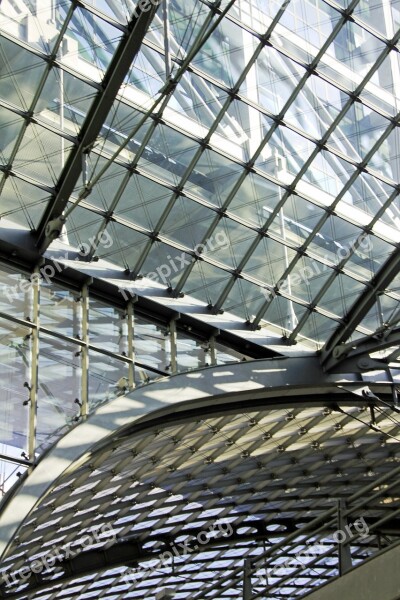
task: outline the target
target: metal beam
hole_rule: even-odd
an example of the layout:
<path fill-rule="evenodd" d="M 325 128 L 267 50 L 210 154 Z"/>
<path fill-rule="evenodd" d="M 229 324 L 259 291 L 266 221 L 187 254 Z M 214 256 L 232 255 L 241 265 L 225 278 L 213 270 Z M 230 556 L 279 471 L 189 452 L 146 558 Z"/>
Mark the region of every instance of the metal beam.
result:
<path fill-rule="evenodd" d="M 318 358 L 306 356 L 298 358 L 283 358 L 241 362 L 229 367 L 222 365 L 202 369 L 202 377 L 194 379 L 193 372 L 183 373 L 136 389 L 126 396 L 119 396 L 103 406 L 60 439 L 43 459 L 39 461 L 32 473 L 3 502 L 0 514 L 0 552 L 4 551 L 23 520 L 39 498 L 65 469 L 92 447 L 94 443 L 101 444 L 106 437 L 113 435 L 123 426 L 128 427 L 127 434 L 131 435 L 136 427 L 142 427 L 155 409 L 163 423 L 179 420 L 185 411 L 194 409 L 197 415 L 211 414 L 214 410 L 226 414 L 227 404 L 237 411 L 239 402 L 241 412 L 249 402 L 253 405 L 258 399 L 264 407 L 267 402 L 278 402 L 281 407 L 287 402 L 291 406 L 294 400 L 301 403 L 301 395 L 297 396 L 300 390 L 311 401 L 321 402 L 321 396 L 328 403 L 330 393 L 334 391 L 337 402 L 339 393 L 345 400 L 347 392 L 340 390 L 334 376 L 323 374 Z M 378 397 L 387 396 L 392 397 L 391 385 L 376 383 L 371 389 Z"/>
<path fill-rule="evenodd" d="M 174 554 L 184 556 L 189 552 L 194 555 L 198 550 L 194 542 L 197 535 L 203 531 L 201 528 L 188 528 L 184 533 L 189 538 L 193 538 L 191 542 L 185 544 L 183 548 L 170 537 L 151 534 L 145 541 L 131 536 L 119 539 L 112 546 L 85 550 L 70 558 L 65 557 L 60 563 L 63 573 L 58 572 L 57 583 L 65 583 L 80 576 L 125 566 L 135 568 L 142 562 L 159 559 L 161 553 L 174 549 Z M 234 533 L 222 541 L 218 538 L 210 539 L 207 544 L 206 550 L 216 547 L 220 547 L 222 543 L 230 547 L 235 547 L 239 544 L 247 542 L 258 542 L 267 541 L 270 545 L 277 540 L 281 540 L 283 536 L 299 532 L 295 519 L 279 518 L 267 522 L 269 526 L 275 525 L 277 528 L 275 532 L 271 530 L 265 531 L 266 522 L 262 519 L 255 519 L 246 523 L 250 526 L 257 529 L 257 533 L 245 534 L 237 532 L 243 527 L 239 525 L 231 525 Z M 32 571 L 24 592 L 39 591 L 49 586 L 49 575 Z M 246 559 L 244 563 L 243 598 L 249 600 L 252 596 L 251 576 L 254 570 L 251 559 Z M 0 591 L 8 598 L 18 597 L 21 592 L 14 592 L 3 583 L 0 587 Z M 389 531 L 399 536 L 399 521 L 395 519 L 389 523 Z M 150 541 L 163 541 L 163 546 L 155 550 L 148 550 Z M 302 518 L 302 525 L 313 522 L 311 516 L 306 519 Z M 326 535 L 332 535 L 334 528 L 326 527 Z M 374 523 L 374 519 L 370 518 L 366 521 L 371 528 Z M 345 570 L 352 568 L 349 562 Z M 281 526 L 285 527 L 285 531 L 279 530 Z M 350 556 L 347 545 L 346 552 Z"/>
<path fill-rule="evenodd" d="M 2 218 L 0 229 L 0 270 L 4 269 L 13 272 L 30 274 L 42 259 L 41 268 L 53 266 L 54 274 L 52 280 L 56 285 L 75 290 L 79 293 L 89 277 L 91 278 L 90 293 L 91 297 L 125 310 L 130 301 L 135 302 L 135 314 L 148 318 L 166 326 L 172 318 L 176 318 L 176 303 L 164 304 L 145 296 L 137 296 L 129 286 L 132 282 L 127 274 L 120 270 L 91 269 L 89 265 L 83 272 L 81 263 L 77 261 L 78 255 L 74 249 L 63 252 L 54 251 L 50 257 L 44 259 L 37 253 L 32 233 Z M 180 331 L 189 331 L 201 341 L 205 342 L 212 337 L 211 348 L 212 364 L 216 364 L 216 342 L 227 346 L 246 358 L 262 359 L 284 356 L 276 350 L 268 348 L 263 338 L 260 342 L 256 338 L 244 340 L 236 331 L 238 327 L 236 323 L 229 330 L 217 329 L 213 323 L 206 323 L 202 318 L 202 311 L 195 312 L 190 304 L 187 311 L 183 305 L 177 325 L 178 335 Z M 167 372 L 154 368 L 149 370 L 164 376 Z M 76 260 L 76 268 L 65 263 L 67 256 L 69 261 Z M 144 368 L 150 367 L 136 361 L 137 366 Z M 65 265 L 62 270 L 57 269 L 56 263 Z M 209 312 L 204 307 L 204 315 Z M 127 293 L 123 292 L 127 284 Z"/>
<path fill-rule="evenodd" d="M 251 600 L 252 594 L 252 587 L 251 580 L 252 570 L 251 559 L 247 557 L 244 561 L 244 565 L 243 588 L 243 600 Z"/>
<path fill-rule="evenodd" d="M 77 183 L 82 171 L 82 167 L 84 156 L 92 147 L 117 96 L 119 90 L 129 70 L 134 59 L 138 53 L 145 35 L 157 9 L 157 5 L 150 4 L 149 10 L 136 9 L 128 26 L 128 33 L 123 36 L 106 72 L 102 83 L 102 87 L 89 110 L 78 137 L 78 143 L 70 155 L 65 165 L 55 188 L 55 193 L 49 203 L 38 227 L 36 243 L 41 253 L 45 251 L 53 239 L 59 235 L 63 221 L 59 220 Z"/>
<path fill-rule="evenodd" d="M 185 544 L 183 548 L 172 539 L 168 539 L 168 536 L 151 535 L 144 541 L 132 536 L 126 538 L 118 539 L 112 546 L 85 550 L 70 559 L 67 553 L 59 565 L 63 569 L 63 573 L 58 573 L 57 583 L 65 583 L 77 577 L 104 570 L 126 566 L 130 568 L 135 568 L 142 562 L 159 559 L 160 554 L 172 548 L 175 555 L 185 556 L 188 552 L 195 554 L 197 550 L 194 540 L 197 535 L 203 531 L 200 527 L 185 530 L 185 535 L 194 539 L 190 542 Z M 207 549 L 218 547 L 223 543 L 233 548 L 239 543 L 281 539 L 282 533 L 278 528 L 283 525 L 287 533 L 291 533 L 296 530 L 293 519 L 273 519 L 268 525 L 276 525 L 278 530 L 274 533 L 270 531 L 262 531 L 264 521 L 255 519 L 250 524 L 258 529 L 258 534 L 242 534 L 237 532 L 242 526 L 232 527 L 234 533 L 222 542 L 220 538 L 210 539 L 207 544 Z M 36 593 L 49 585 L 49 578 L 47 574 L 33 572 L 27 583 L 26 592 L 35 590 Z M 0 586 L 0 594 L 2 593 L 8 598 L 18 597 L 20 592 L 15 592 L 3 582 Z M 148 544 L 152 541 L 163 541 L 163 546 L 155 550 L 148 550 Z M 251 567 L 249 563 L 248 573 L 251 577 Z"/>
<path fill-rule="evenodd" d="M 330 373 L 345 373 L 349 372 L 354 373 L 358 373 L 367 372 L 372 370 L 385 369 L 389 368 L 390 363 L 396 362 L 397 355 L 400 355 L 400 327 L 392 329 L 387 328 L 370 335 L 340 346 L 340 356 L 335 365 L 330 368 Z M 395 346 L 399 349 L 384 358 L 371 358 L 370 354 L 387 349 Z"/>
<path fill-rule="evenodd" d="M 342 359 L 346 358 L 346 351 L 347 347 L 344 344 L 350 337 L 367 314 L 376 302 L 379 294 L 384 292 L 399 272 L 400 268 L 400 249 L 398 246 L 372 280 L 360 298 L 358 298 L 344 319 L 342 324 L 326 343 L 321 355 L 321 363 L 325 371 L 331 371 L 337 368 Z"/>

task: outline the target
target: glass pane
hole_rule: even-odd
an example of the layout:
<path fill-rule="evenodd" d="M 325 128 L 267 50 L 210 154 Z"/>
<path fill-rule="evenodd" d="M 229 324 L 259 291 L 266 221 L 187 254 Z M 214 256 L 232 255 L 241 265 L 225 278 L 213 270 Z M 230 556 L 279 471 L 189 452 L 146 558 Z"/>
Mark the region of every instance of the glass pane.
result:
<path fill-rule="evenodd" d="M 40 78 L 45 68 L 45 64 L 44 60 L 38 57 L 19 45 L 10 41 L 5 38 L 1 38 L 0 49 L 0 96 L 9 103 L 17 106 L 27 111 L 31 105 Z"/>
<path fill-rule="evenodd" d="M 29 417 L 29 403 L 25 402 L 29 399 L 29 389 L 24 385 L 25 381 L 29 386 L 31 379 L 31 353 L 30 340 L 31 330 L 27 328 L 1 318 L 0 323 L 0 393 L 1 397 L 0 412 L 0 453 L 17 458 L 21 458 L 21 452 L 27 450 L 28 423 Z"/>
<path fill-rule="evenodd" d="M 40 292 L 40 325 L 63 334 L 70 337 L 76 337 L 80 336 L 81 328 L 81 305 L 79 299 L 79 292 L 73 293 L 57 286 L 53 283 L 42 280 Z"/>
<path fill-rule="evenodd" d="M 80 347 L 65 341 L 56 339 L 41 333 L 39 341 L 39 366 L 37 408 L 37 445 L 40 452 L 62 434 L 74 423 L 74 419 L 79 413 L 79 405 L 74 401 L 81 398 L 81 370 Z"/>
<path fill-rule="evenodd" d="M 209 345 L 207 341 L 202 342 L 198 341 L 183 333 L 178 330 L 177 341 L 177 361 L 178 371 L 185 371 L 211 365 L 211 358 L 209 350 Z"/>
<path fill-rule="evenodd" d="M 106 350 L 120 354 L 127 355 L 128 351 L 127 339 L 128 331 L 127 320 L 123 311 L 120 311 L 113 307 L 100 303 L 96 299 L 90 298 L 89 315 L 89 330 L 90 342 Z"/>
<path fill-rule="evenodd" d="M 165 372 L 171 365 L 171 350 L 169 332 L 167 325 L 158 325 L 135 314 L 134 325 L 135 360 L 139 363 Z"/>
<path fill-rule="evenodd" d="M 23 319 L 33 320 L 32 303 L 32 285 L 30 281 L 29 276 L 25 276 L 17 273 L 10 273 L 3 269 L 0 269 L 0 311 L 5 313 L 11 314 L 15 317 L 19 317 Z"/>
<path fill-rule="evenodd" d="M 88 394 L 90 411 L 94 410 L 101 404 L 127 392 L 128 390 L 128 365 L 112 357 L 90 350 L 89 355 L 89 390 Z"/>

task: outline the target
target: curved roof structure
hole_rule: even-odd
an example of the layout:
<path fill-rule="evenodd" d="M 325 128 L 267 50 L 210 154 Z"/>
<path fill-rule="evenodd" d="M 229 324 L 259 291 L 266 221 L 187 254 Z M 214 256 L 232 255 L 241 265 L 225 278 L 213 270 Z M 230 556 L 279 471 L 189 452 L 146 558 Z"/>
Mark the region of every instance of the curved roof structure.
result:
<path fill-rule="evenodd" d="M 349 530 L 349 565 L 355 565 L 398 539 L 398 412 L 391 407 L 386 384 L 375 384 L 373 394 L 359 396 L 360 384 L 348 382 L 346 387 L 317 377 L 317 368 L 308 359 L 244 362 L 232 370 L 224 366 L 180 375 L 144 387 L 105 406 L 62 439 L 41 462 L 4 509 L 2 519 L 3 540 L 18 527 L 1 563 L 5 598 L 147 598 L 163 590 L 172 590 L 175 598 L 239 598 L 244 580 L 243 558 L 250 563 L 250 599 L 267 596 L 291 598 L 307 594 L 345 568 L 336 544 L 345 522 Z M 306 386 L 305 361 L 314 372 L 314 386 Z M 343 517 L 338 514 L 338 498 L 342 503 Z M 372 426 L 369 411 L 376 411 Z"/>
<path fill-rule="evenodd" d="M 396 493 L 398 444 L 400 205 L 399 153 L 400 93 L 400 1 L 383 0 L 122 0 L 3 0 L 0 6 L 0 366 L 2 402 L 0 433 L 0 492 L 7 492 L 0 510 L 3 585 L 0 592 L 9 598 L 135 598 L 173 592 L 177 598 L 222 598 L 291 597 L 303 595 L 394 541 L 397 532 Z M 65 555 L 35 573 L 29 565 L 62 545 Z M 326 547 L 299 568 L 297 554 L 323 540 Z M 354 519 L 360 527 L 342 546 L 334 536 Z M 83 533 L 91 540 L 75 553 Z M 159 555 L 168 552 L 174 555 L 160 566 Z"/>

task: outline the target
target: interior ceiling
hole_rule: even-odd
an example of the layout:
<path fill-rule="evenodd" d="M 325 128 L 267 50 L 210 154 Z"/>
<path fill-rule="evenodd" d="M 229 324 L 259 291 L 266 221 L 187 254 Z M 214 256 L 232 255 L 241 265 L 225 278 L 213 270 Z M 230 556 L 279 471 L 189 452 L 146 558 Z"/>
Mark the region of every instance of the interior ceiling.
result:
<path fill-rule="evenodd" d="M 105 260 L 126 270 L 143 293 L 155 287 L 199 301 L 213 313 L 225 311 L 267 331 L 279 332 L 287 341 L 318 350 L 335 338 L 343 342 L 368 339 L 377 332 L 385 336 L 396 330 L 394 342 L 383 354 L 397 362 L 399 306 L 399 77 L 400 2 L 294 0 L 289 2 L 169 0 L 167 25 L 163 21 L 163 5 L 148 19 L 151 23 L 133 62 L 124 63 L 121 87 L 112 94 L 118 53 L 129 57 L 129 35 L 138 24 L 134 17 L 135 2 L 46 0 L 42 3 L 5 0 L 0 7 L 1 55 L 0 123 L 2 131 L 0 195 L 1 216 L 35 232 L 38 250 L 50 252 L 54 244 L 46 234 L 46 225 L 62 214 L 67 217 L 61 240 L 78 249 L 95 240 L 81 261 Z M 112 244 L 101 243 L 107 234 Z M 358 303 L 363 309 L 351 313 Z"/>
<path fill-rule="evenodd" d="M 10 586 L 2 588 L 4 597 L 39 600 L 104 598 L 113 599 L 153 597 L 161 589 L 173 589 L 176 599 L 240 598 L 243 584 L 243 558 L 252 558 L 252 597 L 265 597 L 264 586 L 256 578 L 306 547 L 306 541 L 321 542 L 318 560 L 284 581 L 291 569 L 278 571 L 269 581 L 268 598 L 299 598 L 338 572 L 337 546 L 333 534 L 338 528 L 335 506 L 340 498 L 354 511 L 348 522 L 363 518 L 371 533 L 351 545 L 353 565 L 364 559 L 398 536 L 399 489 L 392 471 L 399 466 L 398 414 L 380 402 L 376 405 L 374 419 L 375 429 L 370 427 L 370 410 L 362 400 L 327 395 L 323 397 L 288 399 L 285 407 L 274 404 L 262 407 L 249 404 L 245 412 L 230 413 L 221 409 L 216 416 L 201 417 L 201 406 L 195 414 L 170 424 L 164 417 L 139 430 L 126 429 L 73 465 L 54 483 L 25 520 L 2 562 L 1 572 L 15 572 L 55 550 L 71 546 L 72 552 L 22 583 L 20 577 L 9 577 Z M 205 545 L 195 545 L 199 532 L 214 528 L 218 533 L 218 523 L 230 524 L 229 535 L 217 535 Z M 173 546 L 178 549 L 185 540 L 192 551 L 174 557 L 174 561 L 164 566 L 157 564 L 158 556 Z M 333 519 L 325 518 L 318 536 L 314 527 L 308 538 L 302 528 L 333 507 Z M 153 564 L 154 571 L 127 582 L 123 575 L 139 565 L 142 570 Z M 101 536 L 82 550 L 80 540 L 94 528 L 103 529 Z M 263 553 L 296 531 L 297 535 L 265 559 Z M 381 519 L 387 520 L 373 531 L 373 525 Z M 378 482 L 386 474 L 387 482 Z M 349 499 L 359 493 L 357 501 Z"/>
<path fill-rule="evenodd" d="M 3 0 L 0 6 L 0 217 L 31 232 L 39 256 L 50 257 L 60 242 L 80 253 L 81 264 L 124 269 L 136 291 L 163 290 L 179 303 L 183 293 L 211 314 L 230 313 L 254 329 L 277 333 L 287 342 L 321 352 L 328 366 L 342 344 L 350 343 L 399 366 L 399 199 L 400 1 L 295 0 L 280 2 L 260 0 L 169 0 L 167 21 L 163 20 L 163 4 L 134 18 L 135 1 Z M 67 472 L 40 501 L 8 549 L 2 569 L 17 569 L 55 545 L 75 540 L 94 524 L 111 523 L 119 535 L 113 551 L 103 539 L 74 562 L 60 561 L 47 573 L 1 591 L 15 598 L 143 598 L 158 589 L 173 588 L 177 598 L 237 598 L 242 591 L 243 557 L 257 558 L 271 545 L 333 505 L 333 499 L 346 498 L 398 464 L 397 411 L 381 407 L 374 415 L 354 401 L 332 412 L 321 397 L 320 405 L 297 404 L 288 408 L 249 408 L 249 412 L 193 419 L 170 425 L 164 423 L 135 435 L 119 438 Z M 126 584 L 121 579 L 127 568 L 156 556 L 172 541 L 189 539 L 220 517 L 233 526 L 233 537 L 183 557 L 140 583 Z M 338 572 L 330 557 L 288 584 L 276 579 L 270 597 L 291 597 L 303 594 Z M 398 504 L 398 492 L 376 500 L 365 494 L 365 517 L 374 522 Z M 352 547 L 355 563 L 376 549 L 376 538 Z M 60 239 L 52 242 L 51 228 L 61 227 L 60 217 L 66 218 Z M 135 49 L 131 42 L 147 30 L 141 45 Z M 292 545 L 284 550 L 285 558 L 296 550 Z"/>

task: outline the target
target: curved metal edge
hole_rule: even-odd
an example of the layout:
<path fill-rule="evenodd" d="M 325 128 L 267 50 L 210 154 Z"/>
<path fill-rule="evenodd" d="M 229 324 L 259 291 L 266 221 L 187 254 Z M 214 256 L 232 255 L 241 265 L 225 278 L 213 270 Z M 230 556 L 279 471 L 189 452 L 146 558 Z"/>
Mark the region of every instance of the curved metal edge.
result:
<path fill-rule="evenodd" d="M 63 437 L 42 457 L 29 474 L 3 501 L 0 516 L 0 557 L 6 556 L 8 545 L 27 516 L 60 476 L 85 461 L 90 452 L 116 435 L 124 432 L 133 424 L 139 426 L 156 417 L 174 414 L 178 420 L 179 414 L 193 408 L 201 401 L 201 407 L 207 417 L 207 406 L 214 409 L 217 402 L 221 409 L 231 403 L 250 403 L 256 399 L 278 397 L 281 404 L 289 399 L 307 392 L 311 395 L 327 393 L 343 394 L 343 384 L 356 390 L 364 385 L 357 376 L 347 376 L 341 380 L 336 376 L 323 373 L 317 357 L 307 357 L 258 360 L 210 367 L 169 377 L 139 388 L 125 396 L 121 396 L 102 406 L 86 420 L 70 431 Z M 387 380 L 375 385 L 374 389 L 391 390 Z"/>

